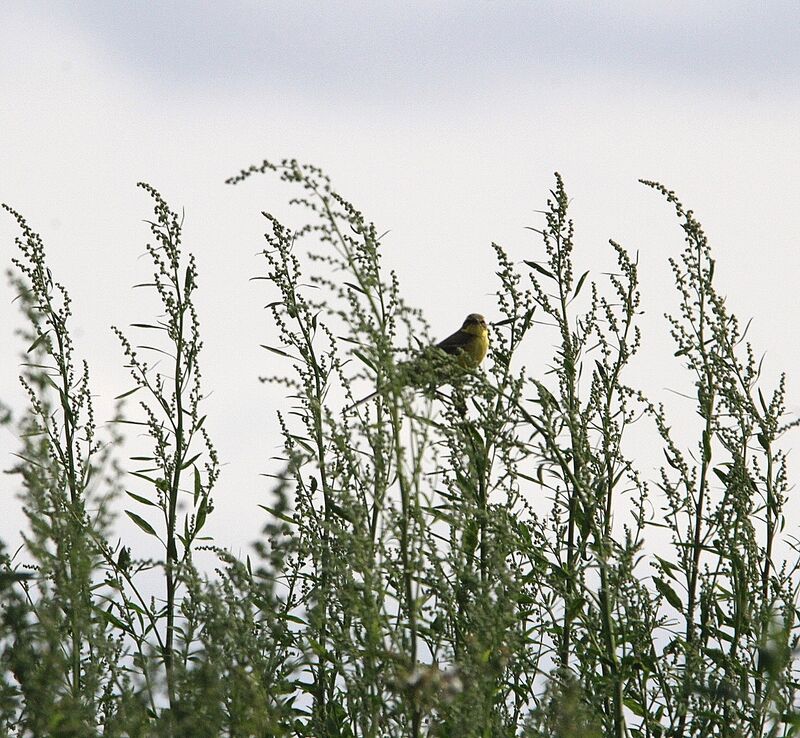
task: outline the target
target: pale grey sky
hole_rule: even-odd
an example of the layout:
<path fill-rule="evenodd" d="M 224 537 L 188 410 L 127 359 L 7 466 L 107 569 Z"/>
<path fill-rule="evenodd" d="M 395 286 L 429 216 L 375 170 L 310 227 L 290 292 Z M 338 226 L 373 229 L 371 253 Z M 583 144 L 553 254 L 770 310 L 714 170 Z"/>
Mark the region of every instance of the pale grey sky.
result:
<path fill-rule="evenodd" d="M 145 178 L 186 214 L 185 244 L 198 255 L 210 427 L 225 463 L 212 527 L 224 545 L 243 546 L 257 534 L 268 485 L 260 476 L 280 443 L 272 420 L 280 394 L 257 383 L 257 376 L 275 370 L 258 344 L 269 342 L 264 283 L 247 281 L 260 271 L 262 208 L 284 213 L 288 192 L 266 177 L 231 189 L 222 180 L 256 160 L 289 156 L 324 166 L 340 189 L 385 231 L 386 264 L 395 267 L 410 299 L 424 309 L 436 333 L 444 335 L 473 309 L 491 315 L 494 265 L 489 243 L 497 240 L 517 259 L 538 258 L 540 246 L 524 226 L 537 223 L 555 169 L 564 174 L 576 221 L 579 261 L 598 270 L 610 268 L 609 236 L 641 254 L 647 348 L 632 375 L 657 399 L 670 399 L 664 388 L 686 389 L 690 382 L 672 359 L 661 316 L 674 305 L 666 259 L 680 250 L 683 236 L 666 203 L 636 182 L 639 177 L 661 179 L 695 209 L 717 251 L 719 280 L 740 317 L 755 316 L 751 335 L 759 351 L 766 350 L 768 377 L 783 368 L 790 372 L 789 402 L 800 407 L 795 290 L 800 261 L 796 240 L 799 230 L 800 6 L 787 2 L 630 2 L 199 3 L 6 2 L 0 11 L 0 199 L 23 212 L 44 237 L 53 270 L 73 293 L 77 352 L 89 360 L 101 418 L 129 382 L 108 325 L 145 320 L 154 304 L 129 288 L 149 275 L 143 253 L 151 204 L 134 183 Z M 19 406 L 11 292 L 0 285 L 0 397 Z M 0 488 L 0 538 L 12 539 L 19 522 L 11 478 Z M 15 228 L 0 217 L 0 264 L 9 265 Z M 540 369 L 548 353 L 533 345 L 525 363 Z M 3 430 L 0 451 L 5 456 L 16 442 Z"/>
<path fill-rule="evenodd" d="M 64 31 L 91 37 L 105 55 L 160 89 L 259 91 L 265 84 L 273 88 L 299 90 L 313 97 L 342 95 L 352 100 L 371 98 L 394 104 L 398 96 L 406 100 L 445 94 L 458 98 L 473 89 L 503 84 L 526 85 L 541 75 L 564 83 L 586 74 L 631 74 L 654 84 L 741 93 L 743 84 L 758 89 L 796 89 L 800 72 L 800 52 L 796 40 L 800 12 L 793 2 L 616 2 L 333 2 L 127 3 L 98 1 L 63 4 L 38 3 L 38 12 L 26 11 L 37 22 L 49 15 Z"/>

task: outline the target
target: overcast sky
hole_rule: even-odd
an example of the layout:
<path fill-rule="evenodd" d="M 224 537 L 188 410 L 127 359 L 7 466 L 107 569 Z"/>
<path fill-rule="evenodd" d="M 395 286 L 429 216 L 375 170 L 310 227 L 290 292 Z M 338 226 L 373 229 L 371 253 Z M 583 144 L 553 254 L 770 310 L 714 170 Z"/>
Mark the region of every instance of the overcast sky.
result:
<path fill-rule="evenodd" d="M 273 298 L 263 282 L 247 282 L 261 270 L 262 209 L 284 213 L 288 192 L 266 177 L 231 189 L 223 179 L 255 161 L 293 157 L 325 167 L 339 189 L 385 231 L 386 264 L 397 269 L 408 298 L 424 310 L 436 335 L 446 335 L 472 310 L 492 315 L 494 280 L 491 241 L 502 243 L 516 260 L 540 258 L 539 244 L 525 225 L 537 225 L 555 169 L 564 174 L 576 222 L 579 262 L 600 271 L 612 266 L 608 237 L 641 254 L 647 348 L 632 375 L 656 399 L 669 399 L 668 389 L 690 389 L 692 380 L 676 371 L 661 315 L 675 305 L 666 259 L 682 247 L 682 233 L 665 203 L 636 179 L 659 178 L 695 210 L 716 249 L 720 285 L 739 316 L 755 318 L 751 334 L 758 352 L 766 351 L 768 374 L 789 371 L 789 404 L 800 408 L 796 308 L 800 183 L 800 6 L 795 2 L 565 2 L 266 3 L 262 2 L 7 2 L 0 8 L 0 199 L 21 211 L 44 237 L 53 272 L 73 293 L 76 351 L 90 362 L 97 402 L 107 418 L 111 398 L 130 387 L 110 325 L 147 320 L 154 304 L 129 289 L 149 276 L 144 251 L 151 203 L 134 184 L 146 179 L 186 214 L 185 243 L 198 257 L 209 423 L 225 466 L 213 526 L 223 545 L 244 546 L 260 529 L 257 504 L 265 502 L 269 485 L 260 476 L 281 444 L 272 419 L 281 397 L 258 383 L 258 375 L 276 370 L 259 346 L 272 336 L 261 307 Z M 0 287 L 0 397 L 20 408 L 12 294 L 5 284 Z M 11 541 L 20 525 L 12 478 L 2 479 L 0 538 Z M 0 265 L 10 265 L 15 230 L 9 218 L 0 218 Z M 544 333 L 526 363 L 543 368 L 553 339 Z M 6 458 L 16 441 L 7 430 L 0 432 L 0 451 Z"/>

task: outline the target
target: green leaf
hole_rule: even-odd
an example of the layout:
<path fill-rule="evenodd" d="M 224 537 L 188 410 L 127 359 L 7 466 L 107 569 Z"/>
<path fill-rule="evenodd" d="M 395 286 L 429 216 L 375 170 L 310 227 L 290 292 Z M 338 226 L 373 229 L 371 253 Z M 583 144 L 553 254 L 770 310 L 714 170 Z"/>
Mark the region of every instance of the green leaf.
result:
<path fill-rule="evenodd" d="M 133 476 L 138 477 L 152 484 L 156 485 L 156 480 L 140 472 L 133 471 L 128 472 Z"/>
<path fill-rule="evenodd" d="M 366 294 L 365 290 L 363 289 L 359 286 L 351 282 L 344 282 L 344 285 L 362 294 Z"/>
<path fill-rule="evenodd" d="M 154 346 L 144 345 L 138 345 L 137 348 L 144 350 L 149 350 L 158 353 L 160 353 L 170 358 L 174 358 L 172 354 L 165 350 Z"/>
<path fill-rule="evenodd" d="M 198 469 L 194 466 L 194 505 L 196 506 L 199 498 L 202 491 L 202 486 L 200 474 Z"/>
<path fill-rule="evenodd" d="M 200 456 L 202 454 L 198 453 L 197 453 L 189 459 L 182 464 L 180 468 L 183 470 L 187 468 L 193 464 Z"/>
<path fill-rule="evenodd" d="M 154 325 L 150 324 L 142 323 L 131 323 L 130 326 L 132 327 L 136 327 L 145 329 L 166 330 L 163 326 Z"/>
<path fill-rule="evenodd" d="M 637 701 L 631 698 L 626 698 L 628 699 L 624 699 L 624 705 L 632 712 L 639 717 L 644 717 L 646 714 L 644 707 Z"/>
<path fill-rule="evenodd" d="M 287 523 L 291 525 L 296 525 L 296 521 L 288 515 L 279 511 L 275 508 L 264 505 L 257 505 L 261 508 L 270 514 Z"/>
<path fill-rule="evenodd" d="M 204 497 L 201 502 L 196 518 L 195 523 L 195 534 L 199 532 L 204 525 L 206 519 L 208 507 L 207 503 L 209 498 Z"/>
<path fill-rule="evenodd" d="M 677 471 L 681 471 L 681 467 L 679 463 L 671 456 L 667 449 L 663 449 L 668 465 Z"/>
<path fill-rule="evenodd" d="M 117 617 L 110 610 L 105 610 L 98 608 L 99 611 L 102 615 L 106 622 L 124 632 L 129 632 L 128 626 Z"/>
<path fill-rule="evenodd" d="M 34 351 L 46 338 L 49 333 L 49 330 L 43 333 L 30 345 L 26 351 L 26 353 L 30 353 Z"/>
<path fill-rule="evenodd" d="M 704 648 L 704 654 L 712 661 L 719 666 L 724 667 L 726 664 L 726 660 L 724 652 L 718 648 Z"/>
<path fill-rule="evenodd" d="M 544 232 L 540 229 L 530 226 L 524 226 L 524 229 L 529 230 L 536 233 L 540 235 L 544 235 Z"/>
<path fill-rule="evenodd" d="M 587 271 L 583 273 L 579 279 L 575 289 L 573 293 L 573 299 L 577 298 L 578 295 L 589 273 L 588 269 Z"/>
<path fill-rule="evenodd" d="M 768 407 L 766 403 L 762 392 L 760 388 L 758 388 L 758 396 L 760 404 L 765 415 L 768 414 Z"/>
<path fill-rule="evenodd" d="M 668 602 L 671 606 L 680 611 L 682 611 L 683 604 L 680 597 L 670 585 L 658 577 L 654 577 L 653 579 L 655 586 L 658 591 Z"/>
<path fill-rule="evenodd" d="M 354 355 L 363 362 L 363 363 L 374 371 L 377 371 L 374 362 L 369 359 L 364 353 L 354 348 L 353 353 Z"/>
<path fill-rule="evenodd" d="M 308 642 L 314 652 L 320 659 L 327 660 L 329 659 L 329 655 L 327 651 L 318 641 L 308 635 L 307 637 Z"/>
<path fill-rule="evenodd" d="M 126 490 L 126 494 L 133 498 L 138 502 L 145 505 L 157 507 L 156 503 L 142 496 L 136 494 L 130 491 Z"/>
<path fill-rule="evenodd" d="M 583 611 L 586 601 L 584 597 L 578 596 L 569 602 L 569 606 L 567 608 L 567 613 L 570 618 L 574 618 Z"/>
<path fill-rule="evenodd" d="M 334 502 L 329 500 L 328 507 L 330 512 L 339 517 L 351 523 L 351 524 L 355 524 L 355 521 L 350 513 Z"/>
<path fill-rule="evenodd" d="M 675 571 L 680 571 L 680 567 L 668 561 L 657 555 L 655 555 L 656 560 L 657 560 L 666 574 L 670 577 L 674 579 L 676 578 L 674 574 Z"/>
<path fill-rule="evenodd" d="M 556 281 L 556 277 L 548 270 L 536 262 L 532 261 L 524 260 L 524 263 L 530 267 L 544 276 Z"/>
<path fill-rule="evenodd" d="M 605 368 L 601 362 L 596 360 L 595 362 L 596 368 L 598 374 L 604 382 L 607 382 L 607 374 Z"/>
<path fill-rule="evenodd" d="M 145 532 L 158 538 L 158 536 L 154 528 L 145 520 L 142 517 L 131 511 L 125 511 L 128 516 L 132 519 L 135 524 Z"/>
<path fill-rule="evenodd" d="M 711 447 L 711 439 L 710 434 L 705 430 L 702 435 L 703 459 L 704 463 L 709 463 L 711 459 L 712 454 Z"/>
<path fill-rule="evenodd" d="M 271 347 L 267 345 L 261 344 L 260 346 L 266 350 L 287 358 L 292 358 L 291 355 L 284 351 L 275 347 Z"/>

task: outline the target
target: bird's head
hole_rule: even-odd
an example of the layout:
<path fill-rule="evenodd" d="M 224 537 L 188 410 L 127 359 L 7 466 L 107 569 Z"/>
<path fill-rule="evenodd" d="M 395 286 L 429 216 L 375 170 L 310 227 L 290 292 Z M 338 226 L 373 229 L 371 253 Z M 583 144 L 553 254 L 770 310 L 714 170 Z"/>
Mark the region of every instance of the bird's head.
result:
<path fill-rule="evenodd" d="M 462 330 L 478 335 L 484 335 L 488 333 L 488 328 L 484 316 L 476 313 L 472 313 L 467 316 L 462 326 Z"/>

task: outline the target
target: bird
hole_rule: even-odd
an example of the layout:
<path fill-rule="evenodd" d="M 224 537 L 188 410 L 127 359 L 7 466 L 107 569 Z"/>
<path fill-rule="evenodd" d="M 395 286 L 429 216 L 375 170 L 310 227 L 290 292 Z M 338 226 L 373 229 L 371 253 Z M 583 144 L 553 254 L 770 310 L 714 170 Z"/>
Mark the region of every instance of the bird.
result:
<path fill-rule="evenodd" d="M 489 344 L 488 329 L 485 318 L 477 313 L 471 313 L 465 319 L 460 329 L 434 346 L 450 355 L 456 356 L 461 367 L 468 370 L 477 368 L 486 356 Z"/>
<path fill-rule="evenodd" d="M 446 338 L 432 346 L 423 353 L 428 355 L 432 360 L 429 364 L 435 364 L 432 369 L 441 369 L 441 357 L 436 357 L 435 353 L 437 349 L 445 354 L 455 358 L 457 364 L 462 370 L 469 371 L 476 369 L 481 363 L 487 354 L 489 345 L 489 334 L 486 320 L 482 314 L 472 313 L 467 316 L 462 325 L 458 330 Z M 420 384 L 420 375 L 425 373 L 419 359 L 411 362 L 405 362 L 399 366 L 406 380 L 405 384 Z M 357 407 L 375 397 L 380 392 L 377 390 L 349 406 L 347 410 Z M 431 372 L 429 367 L 427 374 L 430 376 Z"/>

